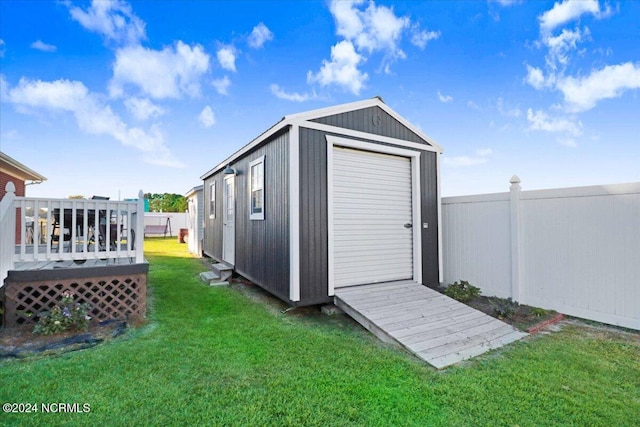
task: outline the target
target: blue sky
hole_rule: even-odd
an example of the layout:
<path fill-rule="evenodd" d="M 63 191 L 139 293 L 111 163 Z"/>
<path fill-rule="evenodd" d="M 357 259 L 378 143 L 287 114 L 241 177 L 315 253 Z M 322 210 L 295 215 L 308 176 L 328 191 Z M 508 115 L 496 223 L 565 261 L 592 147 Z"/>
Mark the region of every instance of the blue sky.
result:
<path fill-rule="evenodd" d="M 404 1 L 131 1 L 5 1 L 0 1 L 0 150 L 49 178 L 44 184 L 27 187 L 29 196 L 54 197 L 105 195 L 115 198 L 135 197 L 138 191 L 183 193 L 199 183 L 200 176 L 287 114 L 378 96 L 443 147 L 441 188 L 444 196 L 507 191 L 512 174 L 520 175 L 523 190 L 640 181 L 640 2 L 570 1 Z"/>

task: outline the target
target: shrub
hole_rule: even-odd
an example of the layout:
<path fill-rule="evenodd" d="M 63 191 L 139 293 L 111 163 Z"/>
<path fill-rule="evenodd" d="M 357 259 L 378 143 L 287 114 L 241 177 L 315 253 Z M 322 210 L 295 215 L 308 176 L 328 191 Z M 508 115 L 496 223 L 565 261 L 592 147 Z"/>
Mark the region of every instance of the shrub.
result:
<path fill-rule="evenodd" d="M 531 313 L 535 316 L 537 317 L 541 317 L 545 316 L 548 312 L 549 311 L 541 308 L 535 307 L 531 309 Z"/>
<path fill-rule="evenodd" d="M 495 314 L 500 318 L 511 318 L 517 311 L 519 307 L 519 303 L 515 302 L 510 298 L 505 299 L 503 298 L 494 298 L 493 300 L 489 300 L 494 309 Z"/>
<path fill-rule="evenodd" d="M 44 311 L 39 314 L 39 319 L 32 332 L 44 335 L 48 335 L 70 330 L 86 330 L 90 319 L 88 313 L 90 310 L 90 305 L 86 303 L 80 303 L 74 302 L 74 293 L 71 291 L 64 291 L 58 304 L 53 307 L 50 311 Z"/>
<path fill-rule="evenodd" d="M 461 280 L 460 282 L 455 282 L 447 287 L 444 292 L 446 295 L 458 301 L 462 302 L 466 302 L 478 297 L 481 293 L 480 289 L 470 284 L 466 281 Z"/>

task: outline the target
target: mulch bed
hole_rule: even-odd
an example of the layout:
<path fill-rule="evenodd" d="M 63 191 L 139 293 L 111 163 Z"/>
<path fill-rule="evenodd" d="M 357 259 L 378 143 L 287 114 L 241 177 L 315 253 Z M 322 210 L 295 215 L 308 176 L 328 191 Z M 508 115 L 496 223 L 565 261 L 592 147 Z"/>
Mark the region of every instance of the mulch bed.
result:
<path fill-rule="evenodd" d="M 537 333 L 554 324 L 564 319 L 564 315 L 552 310 L 543 310 L 523 304 L 518 305 L 514 314 L 509 317 L 503 317 L 498 315 L 495 310 L 495 307 L 502 299 L 495 297 L 489 297 L 481 295 L 471 300 L 464 303 L 493 317 L 497 318 L 506 323 L 511 325 L 520 330 L 533 334 Z M 439 292 L 444 293 L 444 288 L 432 288 Z"/>
<path fill-rule="evenodd" d="M 93 347 L 105 341 L 122 335 L 128 327 L 127 321 L 115 320 L 109 320 L 98 323 L 91 323 L 87 331 L 67 331 L 62 333 L 50 335 L 40 335 L 32 333 L 33 325 L 26 325 L 13 328 L 0 328 L 0 361 L 4 359 L 21 358 L 42 354 L 59 354 Z"/>

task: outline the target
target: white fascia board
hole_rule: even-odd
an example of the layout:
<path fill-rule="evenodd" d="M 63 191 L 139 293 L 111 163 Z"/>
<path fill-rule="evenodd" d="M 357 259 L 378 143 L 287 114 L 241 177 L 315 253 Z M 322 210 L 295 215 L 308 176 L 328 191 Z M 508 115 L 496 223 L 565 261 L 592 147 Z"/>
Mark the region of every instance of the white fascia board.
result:
<path fill-rule="evenodd" d="M 346 136 L 391 144 L 415 150 L 427 151 L 439 153 L 438 149 L 432 146 L 394 138 L 378 135 L 360 131 L 313 122 L 307 121 L 298 122 L 298 126 L 330 133 L 334 133 Z"/>
<path fill-rule="evenodd" d="M 317 125 L 321 125 L 310 121 L 314 119 L 370 107 L 378 106 L 421 138 L 428 142 L 432 146 L 429 148 L 421 148 L 424 150 L 442 153 L 443 149 L 431 138 L 426 135 L 419 129 L 413 125 L 387 105 L 378 97 L 373 98 L 299 113 L 288 115 L 269 129 L 200 177 L 201 179 L 205 179 L 243 155 L 285 127 L 295 123 L 299 124 L 302 122 Z M 341 130 L 337 133 L 358 133 L 345 128 L 332 127 L 332 128 Z M 356 136 L 361 138 L 374 139 L 372 134 L 362 132 L 359 133 L 366 136 Z M 387 138 L 378 136 L 375 140 L 385 142 L 382 138 Z M 402 141 L 392 138 L 388 138 L 395 141 Z M 424 147 L 421 143 L 416 145 Z M 397 142 L 388 142 L 395 144 Z M 312 126 L 304 126 L 312 128 Z"/>
<path fill-rule="evenodd" d="M 429 151 L 443 152 L 442 147 L 422 131 L 413 125 L 403 117 L 377 97 L 370 99 L 329 107 L 285 116 L 285 120 L 292 121 L 308 121 L 319 118 L 370 107 L 377 106 L 390 115 L 421 138 L 428 142 L 434 149 Z"/>
<path fill-rule="evenodd" d="M 233 162 L 275 134 L 291 124 L 289 121 L 283 119 L 246 145 L 200 177 L 200 179 L 204 180 Z"/>
<path fill-rule="evenodd" d="M 285 116 L 284 120 L 299 121 L 310 120 L 333 115 L 379 105 L 384 103 L 378 98 L 372 98 L 359 101 L 337 105 L 293 114 Z"/>
<path fill-rule="evenodd" d="M 437 200 L 437 207 L 438 229 L 437 241 L 438 249 L 438 267 L 439 275 L 438 279 L 441 284 L 444 280 L 443 267 L 444 269 L 443 256 L 443 238 L 442 225 L 443 227 L 442 218 L 442 208 L 441 185 L 441 175 L 440 171 L 441 163 L 440 155 L 436 155 L 436 178 Z"/>
<path fill-rule="evenodd" d="M 394 118 L 421 138 L 428 142 L 435 150 L 431 150 L 437 152 L 442 153 L 443 151 L 442 147 L 434 141 L 434 140 L 412 124 L 390 107 L 382 102 L 378 106 Z"/>

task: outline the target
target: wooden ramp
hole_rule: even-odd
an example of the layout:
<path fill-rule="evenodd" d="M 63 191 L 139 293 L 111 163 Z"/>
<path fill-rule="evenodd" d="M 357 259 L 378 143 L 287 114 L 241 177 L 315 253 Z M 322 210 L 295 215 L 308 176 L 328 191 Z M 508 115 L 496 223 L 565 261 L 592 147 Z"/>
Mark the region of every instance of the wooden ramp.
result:
<path fill-rule="evenodd" d="M 440 369 L 520 339 L 527 335 L 509 325 L 429 288 L 411 281 L 404 281 L 339 288 L 335 290 L 335 304 L 383 341 L 400 345 L 435 367 Z"/>

